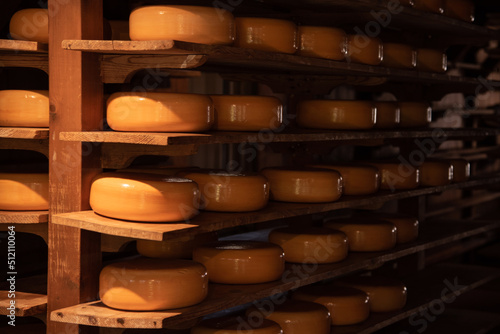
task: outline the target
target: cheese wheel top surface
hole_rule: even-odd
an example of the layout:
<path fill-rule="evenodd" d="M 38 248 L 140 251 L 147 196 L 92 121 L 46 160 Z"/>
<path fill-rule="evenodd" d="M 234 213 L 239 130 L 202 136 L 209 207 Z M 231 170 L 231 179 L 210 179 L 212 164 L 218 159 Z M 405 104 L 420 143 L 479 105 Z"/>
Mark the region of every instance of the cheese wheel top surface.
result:
<path fill-rule="evenodd" d="M 428 160 L 419 166 L 421 177 L 421 186 L 441 186 L 449 184 L 452 182 L 454 172 L 452 163 L 441 161 L 430 161 Z"/>
<path fill-rule="evenodd" d="M 428 71 L 433 72 L 442 73 L 447 71 L 447 55 L 441 51 L 432 49 L 424 49 L 420 48 L 422 49 L 417 49 L 417 69 L 424 71 Z"/>
<path fill-rule="evenodd" d="M 49 177 L 48 173 L 0 173 L 0 210 L 12 210 L 16 211 L 35 210 L 48 210 L 49 206 Z"/>
<path fill-rule="evenodd" d="M 48 91 L 44 90 L 0 90 L 0 126 L 17 127 L 49 127 L 49 100 Z"/>
<path fill-rule="evenodd" d="M 302 56 L 330 59 L 333 60 L 344 60 L 347 50 L 347 36 L 344 30 L 330 27 L 304 26 L 299 26 L 298 29 L 299 42 L 298 47 L 298 54 Z"/>
<path fill-rule="evenodd" d="M 377 101 L 373 103 L 377 110 L 377 120 L 374 128 L 395 128 L 399 127 L 401 119 L 401 111 L 399 106 L 397 102 L 387 101 Z"/>
<path fill-rule="evenodd" d="M 417 62 L 417 56 L 415 51 L 412 46 L 404 44 L 394 43 L 383 43 L 383 58 L 382 65 L 389 67 L 400 68 L 406 68 L 410 69 L 415 67 Z"/>
<path fill-rule="evenodd" d="M 310 167 L 336 170 L 341 174 L 343 182 L 343 195 L 365 195 L 374 193 L 378 191 L 380 187 L 380 183 L 381 179 L 379 170 L 375 167 L 367 165 L 347 164 L 331 164 L 327 165 L 314 165 Z"/>
<path fill-rule="evenodd" d="M 173 259 L 177 258 L 186 259 L 191 259 L 192 255 L 193 249 L 206 243 L 216 241 L 217 237 L 216 233 L 205 233 L 193 236 L 174 238 L 170 238 L 166 240 L 159 241 L 140 239 L 137 240 L 137 251 L 142 255 L 147 257 L 156 258 Z"/>
<path fill-rule="evenodd" d="M 449 161 L 453 167 L 453 182 L 463 182 L 467 181 L 470 177 L 471 172 L 470 168 L 470 164 L 467 160 L 463 159 L 450 159 Z"/>
<path fill-rule="evenodd" d="M 244 317 L 233 317 L 227 316 L 225 317 L 208 319 L 201 322 L 192 328 L 190 333 L 193 334 L 283 334 L 283 331 L 279 325 L 275 322 L 267 319 L 263 319 L 257 324 L 249 319 L 245 319 Z"/>
<path fill-rule="evenodd" d="M 394 191 L 395 190 L 404 190 L 417 188 L 420 184 L 420 170 L 415 166 L 397 161 L 366 161 L 365 163 L 378 168 L 381 175 L 381 189 Z"/>
<path fill-rule="evenodd" d="M 348 35 L 347 39 L 348 39 L 347 55 L 346 58 L 351 61 L 356 63 L 360 63 L 370 65 L 379 65 L 383 60 L 383 45 L 380 39 L 376 38 L 372 38 L 365 35 Z"/>
<path fill-rule="evenodd" d="M 47 9 L 37 8 L 28 8 L 16 12 L 11 18 L 9 26 L 9 32 L 13 39 L 21 40 L 34 41 L 47 44 L 49 42 L 48 31 L 48 27 L 49 17 Z"/>

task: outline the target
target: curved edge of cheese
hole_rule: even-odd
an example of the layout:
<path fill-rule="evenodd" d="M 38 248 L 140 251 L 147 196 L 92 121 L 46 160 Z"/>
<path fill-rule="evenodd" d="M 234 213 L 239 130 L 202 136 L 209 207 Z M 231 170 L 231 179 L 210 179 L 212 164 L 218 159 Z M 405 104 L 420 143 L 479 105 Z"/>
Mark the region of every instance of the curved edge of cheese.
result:
<path fill-rule="evenodd" d="M 29 8 L 18 11 L 11 17 L 9 25 L 9 31 L 12 38 L 19 40 L 34 41 L 47 44 L 49 41 L 48 27 L 49 23 L 49 15 L 47 9 L 37 8 Z"/>
<path fill-rule="evenodd" d="M 381 40 L 377 38 L 372 38 L 365 35 L 355 34 L 357 35 L 348 35 L 347 38 L 348 42 L 347 47 L 347 52 L 346 59 L 353 62 L 365 64 L 370 65 L 379 65 L 383 60 L 384 51 L 383 44 Z"/>
<path fill-rule="evenodd" d="M 344 60 L 347 52 L 347 34 L 341 29 L 329 27 L 307 26 L 298 26 L 298 37 L 299 41 L 297 54 L 302 56 L 320 58 L 335 60 Z"/>
<path fill-rule="evenodd" d="M 138 239 L 136 245 L 138 253 L 146 257 L 154 258 L 173 259 L 191 259 L 192 257 L 193 249 L 206 243 L 217 241 L 217 237 L 216 233 L 205 233 L 192 236 L 177 238 L 171 238 L 161 241 Z"/>
<path fill-rule="evenodd" d="M 453 177 L 452 182 L 456 183 L 457 182 L 464 182 L 468 180 L 470 178 L 471 174 L 471 168 L 470 164 L 467 160 L 463 159 L 450 159 L 449 162 L 453 167 Z"/>
<path fill-rule="evenodd" d="M 13 127 L 49 127 L 49 92 L 46 90 L 0 90 L 0 126 Z"/>
<path fill-rule="evenodd" d="M 475 6 L 473 1 L 467 0 L 445 0 L 444 11 L 444 15 L 448 16 L 468 22 L 475 22 Z"/>
<path fill-rule="evenodd" d="M 379 170 L 375 167 L 367 165 L 343 164 L 336 164 L 332 165 L 312 165 L 307 167 L 335 170 L 340 173 L 343 181 L 343 195 L 366 195 L 375 193 L 379 190 L 381 178 Z"/>
<path fill-rule="evenodd" d="M 0 173 L 0 210 L 21 211 L 48 210 L 49 208 L 49 177 L 48 173 Z"/>
<path fill-rule="evenodd" d="M 398 244 L 410 242 L 415 240 L 418 238 L 419 230 L 419 220 L 415 217 L 409 215 L 398 213 L 367 212 L 365 213 L 358 213 L 353 217 L 361 217 L 365 219 L 370 218 L 387 221 L 395 225 L 397 229 L 397 242 Z"/>
<path fill-rule="evenodd" d="M 387 67 L 400 68 L 411 69 L 416 67 L 417 59 L 417 55 L 415 51 L 412 46 L 404 44 L 396 43 L 383 43 L 383 58 L 382 65 Z"/>
<path fill-rule="evenodd" d="M 249 318 L 241 317 L 223 316 L 225 317 L 215 318 L 204 320 L 197 325 L 191 328 L 190 334 L 265 334 L 283 334 L 283 331 L 277 323 L 271 320 L 265 319 L 259 319 L 258 323 Z"/>
<path fill-rule="evenodd" d="M 399 106 L 397 102 L 393 101 L 377 101 L 373 103 L 377 110 L 377 119 L 374 128 L 388 129 L 395 128 L 399 127 L 401 120 L 401 111 Z"/>
<path fill-rule="evenodd" d="M 425 49 L 419 48 L 421 49 L 417 49 L 417 63 L 416 67 L 418 70 L 434 72 L 439 73 L 443 73 L 447 71 L 448 64 L 447 63 L 447 55 L 441 51 L 432 49 Z"/>
<path fill-rule="evenodd" d="M 425 161 L 419 166 L 421 185 L 424 186 L 431 186 L 431 187 L 448 185 L 452 182 L 454 173 L 453 166 L 451 163 L 442 161 Z"/>
<path fill-rule="evenodd" d="M 440 14 L 444 14 L 444 0 L 414 0 L 413 8 L 424 11 L 432 12 Z"/>
<path fill-rule="evenodd" d="M 365 164 L 371 165 L 379 169 L 381 177 L 381 189 L 394 191 L 395 190 L 409 190 L 417 188 L 420 184 L 420 172 L 419 168 L 402 162 L 382 162 L 366 161 Z"/>
<path fill-rule="evenodd" d="M 431 123 L 432 119 L 432 109 L 429 103 L 422 102 L 399 102 L 400 114 L 400 127 L 426 127 Z"/>

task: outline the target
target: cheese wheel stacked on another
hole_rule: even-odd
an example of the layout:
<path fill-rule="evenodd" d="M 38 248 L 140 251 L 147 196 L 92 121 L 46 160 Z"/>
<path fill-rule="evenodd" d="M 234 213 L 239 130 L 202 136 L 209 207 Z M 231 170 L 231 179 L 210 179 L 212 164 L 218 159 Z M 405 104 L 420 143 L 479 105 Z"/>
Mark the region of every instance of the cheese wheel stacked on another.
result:
<path fill-rule="evenodd" d="M 139 258 L 133 260 L 114 263 L 103 268 L 99 278 L 99 292 L 101 300 L 107 306 L 123 310 L 138 311 L 150 311 L 185 307 L 197 304 L 206 298 L 208 290 L 208 280 L 206 268 L 199 263 L 187 260 L 170 260 Z"/>
<path fill-rule="evenodd" d="M 444 11 L 444 0 L 414 0 L 414 5 L 412 6 L 416 9 L 431 12 L 442 14 Z"/>
<path fill-rule="evenodd" d="M 337 28 L 328 27 L 306 26 L 299 26 L 298 29 L 299 42 L 297 54 L 302 56 L 320 58 L 335 60 L 344 60 L 347 50 L 347 36 L 345 31 Z"/>
<path fill-rule="evenodd" d="M 9 29 L 10 34 L 13 39 L 30 41 L 34 41 L 47 44 L 49 40 L 48 28 L 49 20 L 48 10 L 40 8 L 30 8 L 28 9 L 23 9 L 14 13 L 10 20 Z"/>
<path fill-rule="evenodd" d="M 450 184 L 452 181 L 454 172 L 452 163 L 441 161 L 426 161 L 419 166 L 420 172 L 420 180 L 422 186 L 442 186 Z"/>
<path fill-rule="evenodd" d="M 236 317 L 227 316 L 225 317 L 208 319 L 203 321 L 191 328 L 190 334 L 284 334 L 284 333 L 280 326 L 276 322 L 266 319 L 262 319 L 257 322 L 240 316 Z"/>
<path fill-rule="evenodd" d="M 378 101 L 373 103 L 377 110 L 377 119 L 374 128 L 389 129 L 395 128 L 399 127 L 401 118 L 401 112 L 398 102 L 382 101 Z"/>
<path fill-rule="evenodd" d="M 334 165 L 312 165 L 313 168 L 328 169 L 334 170 L 340 172 L 343 182 L 343 195 L 366 195 L 376 193 L 380 187 L 380 171 L 375 167 L 367 165 L 345 164 L 336 164 Z"/>
<path fill-rule="evenodd" d="M 381 189 L 394 191 L 395 190 L 408 190 L 417 188 L 420 184 L 420 172 L 418 168 L 411 165 L 396 161 L 374 162 L 369 161 L 364 163 L 374 166 L 379 169 L 381 176 Z"/>
<path fill-rule="evenodd" d="M 401 68 L 410 69 L 415 68 L 417 59 L 416 53 L 412 46 L 404 44 L 396 43 L 383 43 L 383 58 L 382 65 L 388 67 L 397 68 Z"/>
<path fill-rule="evenodd" d="M 457 182 L 463 182 L 467 181 L 470 177 L 471 170 L 470 169 L 470 164 L 467 160 L 463 159 L 451 159 L 448 161 L 453 167 L 453 177 L 452 182 L 456 183 Z"/>
<path fill-rule="evenodd" d="M 0 126 L 11 127 L 49 127 L 49 93 L 45 90 L 0 90 Z"/>
<path fill-rule="evenodd" d="M 370 65 L 379 65 L 383 60 L 383 45 L 380 39 L 376 38 L 372 38 L 365 35 L 348 35 L 348 39 L 347 54 L 346 58 L 350 61 L 357 63 L 365 64 Z"/>
<path fill-rule="evenodd" d="M 475 19 L 475 6 L 473 1 L 469 0 L 444 0 L 445 4 L 444 9 L 444 14 L 448 16 L 468 22 L 473 22 Z"/>
<path fill-rule="evenodd" d="M 175 238 L 171 238 L 161 241 L 138 239 L 137 242 L 137 249 L 138 253 L 144 256 L 152 258 L 177 259 L 177 258 L 184 259 L 191 259 L 192 257 L 193 249 L 206 243 L 210 242 L 217 241 L 217 235 L 214 233 L 206 233 L 193 236 Z"/>
<path fill-rule="evenodd" d="M 431 106 L 427 103 L 423 102 L 399 102 L 400 114 L 400 126 L 405 128 L 416 127 L 426 127 L 431 123 L 432 119 L 432 110 Z"/>
<path fill-rule="evenodd" d="M 424 71 L 440 73 L 443 73 L 447 71 L 447 55 L 441 51 L 432 49 L 425 49 L 421 48 L 417 50 L 417 64 L 416 68 L 419 70 Z"/>
<path fill-rule="evenodd" d="M 364 219 L 374 219 L 387 221 L 391 223 L 396 226 L 397 230 L 397 244 L 405 243 L 413 241 L 417 239 L 419 232 L 419 223 L 418 219 L 412 216 L 399 213 L 386 213 L 370 212 L 368 213 L 359 213 L 354 216 L 356 217 L 360 217 Z"/>
<path fill-rule="evenodd" d="M 48 210 L 49 206 L 49 177 L 48 173 L 0 173 L 0 210 L 24 211 L 43 210 Z"/>

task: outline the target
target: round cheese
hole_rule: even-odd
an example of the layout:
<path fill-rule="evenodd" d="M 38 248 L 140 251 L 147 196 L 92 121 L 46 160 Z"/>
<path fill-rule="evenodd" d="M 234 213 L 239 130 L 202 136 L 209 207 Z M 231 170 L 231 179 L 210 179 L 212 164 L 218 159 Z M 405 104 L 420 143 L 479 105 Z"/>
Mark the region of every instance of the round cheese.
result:
<path fill-rule="evenodd" d="M 346 58 L 350 61 L 357 63 L 365 64 L 370 65 L 378 65 L 382 62 L 383 58 L 383 45 L 380 39 L 376 38 L 371 38 L 365 35 L 348 35 L 348 39 L 347 54 Z"/>
<path fill-rule="evenodd" d="M 381 101 L 374 102 L 374 104 L 377 109 L 377 118 L 376 123 L 374 127 L 384 129 L 390 129 L 399 127 L 401 114 L 400 108 L 397 102 Z"/>
<path fill-rule="evenodd" d="M 423 127 L 427 126 L 431 123 L 432 119 L 432 109 L 428 103 L 418 102 L 399 102 L 400 112 L 400 126 L 408 128 L 413 127 Z"/>
<path fill-rule="evenodd" d="M 282 119 L 283 107 L 280 100 L 274 97 L 258 96 L 215 95 L 211 96 L 214 104 L 215 114 L 215 120 L 214 129 L 228 131 L 251 131 L 276 130 L 282 126 Z"/>
<path fill-rule="evenodd" d="M 164 93 L 154 92 L 138 93 L 130 92 L 113 93 L 107 101 L 107 122 L 112 129 L 118 131 L 166 132 L 201 132 L 209 130 L 212 126 L 214 121 L 214 113 L 212 100 L 208 96 L 195 94 Z"/>
<path fill-rule="evenodd" d="M 413 241 L 418 238 L 419 228 L 419 223 L 418 219 L 412 216 L 398 213 L 385 213 L 369 212 L 355 215 L 355 217 L 361 217 L 365 219 L 372 219 L 388 221 L 397 227 L 397 244 L 405 243 Z"/>
<path fill-rule="evenodd" d="M 217 235 L 214 233 L 206 233 L 193 236 L 175 238 L 171 238 L 162 241 L 158 241 L 139 239 L 137 241 L 137 249 L 138 253 L 144 256 L 152 258 L 177 259 L 177 258 L 186 259 L 191 259 L 193 250 L 195 248 L 209 242 L 217 241 Z"/>
<path fill-rule="evenodd" d="M 34 41 L 47 44 L 49 41 L 48 27 L 49 19 L 48 10 L 40 8 L 30 8 L 28 9 L 23 9 L 14 13 L 10 20 L 9 29 L 10 34 L 13 39 L 30 41 Z"/>
<path fill-rule="evenodd" d="M 46 173 L 0 173 L 0 210 L 24 211 L 31 210 L 48 210 L 49 206 L 49 175 Z"/>
<path fill-rule="evenodd" d="M 103 268 L 99 278 L 99 294 L 102 302 L 107 306 L 123 310 L 138 311 L 150 311 L 185 307 L 200 303 L 206 298 L 208 290 L 208 281 L 207 272 L 204 266 L 193 261 L 185 260 L 170 260 L 140 258 L 132 260 L 114 263 Z"/>
<path fill-rule="evenodd" d="M 341 197 L 343 188 L 342 179 L 341 175 L 337 172 L 332 170 L 312 169 L 303 170 L 286 168 L 266 168 L 260 172 L 270 181 L 270 198 L 276 201 L 306 203 L 315 203 L 332 202 L 337 200 Z"/>
<path fill-rule="evenodd" d="M 284 333 L 280 326 L 276 322 L 266 319 L 261 319 L 257 322 L 240 316 L 234 317 L 227 316 L 225 317 L 208 319 L 203 321 L 191 328 L 190 334 L 282 334 Z"/>
<path fill-rule="evenodd" d="M 444 0 L 414 0 L 414 5 L 412 6 L 416 9 L 431 12 L 442 14 L 444 11 Z"/>
<path fill-rule="evenodd" d="M 311 285 L 298 289 L 292 296 L 293 299 L 313 302 L 324 305 L 330 312 L 332 325 L 337 326 L 356 324 L 362 322 L 368 318 L 370 311 L 368 295 L 363 291 L 354 288 L 331 286 L 333 285 L 315 286 Z"/>
<path fill-rule="evenodd" d="M 276 229 L 270 232 L 269 237 L 269 241 L 280 246 L 285 251 L 285 262 L 302 263 L 332 263 L 342 261 L 347 257 L 348 251 L 348 246 L 347 237 L 345 233 L 327 228 L 315 227 L 286 227 Z"/>
<path fill-rule="evenodd" d="M 266 18 L 239 17 L 235 18 L 236 30 L 236 37 L 234 43 L 236 47 L 291 54 L 295 53 L 297 49 L 297 27 L 293 22 L 285 20 Z"/>
<path fill-rule="evenodd" d="M 335 170 L 340 173 L 343 181 L 343 195 L 366 195 L 376 193 L 380 187 L 380 173 L 378 169 L 372 166 L 365 165 L 345 164 L 336 164 L 334 165 L 315 165 L 310 167 L 318 168 Z"/>
<path fill-rule="evenodd" d="M 341 29 L 329 27 L 305 26 L 299 26 L 298 29 L 299 42 L 297 54 L 302 56 L 328 59 L 335 60 L 344 60 L 347 50 L 347 37 L 345 32 Z"/>
<path fill-rule="evenodd" d="M 204 264 L 207 269 L 210 281 L 215 283 L 234 284 L 255 284 L 278 280 L 284 272 L 284 253 L 281 247 L 271 243 L 254 241 L 218 241 L 220 242 L 209 243 L 194 249 L 193 254 L 193 260 Z"/>
<path fill-rule="evenodd" d="M 394 43 L 383 43 L 383 58 L 382 65 L 387 67 L 398 68 L 403 68 L 410 69 L 415 68 L 417 59 L 416 53 L 412 46 L 404 44 Z"/>
<path fill-rule="evenodd" d="M 306 100 L 299 102 L 297 109 L 297 124 L 302 127 L 308 128 L 340 130 L 369 129 L 373 128 L 377 119 L 377 109 L 371 102 L 363 101 L 326 100 Z"/>
<path fill-rule="evenodd" d="M 224 45 L 231 44 L 234 40 L 235 29 L 233 15 L 228 11 L 220 8 L 212 7 L 173 5 L 164 5 L 162 6 L 152 6 L 140 7 L 132 11 L 129 18 L 130 31 L 129 32 L 131 40 L 173 40 L 203 44 Z"/>
<path fill-rule="evenodd" d="M 416 68 L 419 70 L 424 71 L 440 73 L 443 73 L 447 71 L 447 55 L 441 51 L 432 49 L 424 49 L 420 48 L 422 49 L 417 49 L 417 64 Z"/>
<path fill-rule="evenodd" d="M 442 186 L 447 185 L 451 183 L 453 179 L 453 173 L 454 175 L 453 167 L 450 163 L 441 161 L 426 161 L 419 167 L 420 171 L 420 182 L 422 186 Z"/>
<path fill-rule="evenodd" d="M 389 161 L 385 162 L 365 162 L 379 169 L 381 176 L 381 189 L 394 191 L 395 190 L 408 190 L 417 188 L 420 183 L 420 172 L 418 168 L 413 166 L 394 161 L 395 162 Z"/>
<path fill-rule="evenodd" d="M 128 173 L 103 173 L 96 177 L 92 183 L 90 193 L 90 205 L 96 213 L 112 218 L 136 221 L 153 222 L 167 222 L 187 220 L 197 215 L 200 197 L 200 192 L 196 183 L 191 180 L 150 174 Z"/>
<path fill-rule="evenodd" d="M 0 126 L 11 127 L 49 127 L 49 96 L 48 91 L 44 90 L 35 91 L 23 90 L 0 90 Z"/>
<path fill-rule="evenodd" d="M 453 177 L 452 182 L 463 182 L 467 181 L 470 177 L 470 164 L 467 160 L 463 159 L 451 159 L 448 161 L 453 167 Z"/>
<path fill-rule="evenodd" d="M 473 22 L 475 19 L 475 9 L 474 2 L 470 0 L 444 0 L 445 3 L 444 8 L 444 14 L 451 17 L 465 21 L 469 22 Z"/>

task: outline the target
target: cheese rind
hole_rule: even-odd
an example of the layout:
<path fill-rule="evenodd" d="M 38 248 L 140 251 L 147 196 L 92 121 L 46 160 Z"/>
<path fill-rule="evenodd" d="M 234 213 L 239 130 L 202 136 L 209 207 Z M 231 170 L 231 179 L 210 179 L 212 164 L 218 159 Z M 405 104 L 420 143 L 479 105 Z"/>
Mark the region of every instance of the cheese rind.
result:
<path fill-rule="evenodd" d="M 427 103 L 421 102 L 399 102 L 400 114 L 400 126 L 405 128 L 416 127 L 426 127 L 431 123 L 432 119 L 432 110 L 431 106 Z"/>
<path fill-rule="evenodd" d="M 424 186 L 442 186 L 450 184 L 452 182 L 454 173 L 453 166 L 450 162 L 436 161 L 424 161 L 419 167 L 420 171 L 421 185 Z"/>
<path fill-rule="evenodd" d="M 49 93 L 45 90 L 0 90 L 0 126 L 11 127 L 49 127 Z"/>
<path fill-rule="evenodd" d="M 344 60 L 347 50 L 347 36 L 344 30 L 336 28 L 328 27 L 306 26 L 299 26 L 298 28 L 299 44 L 297 54 L 302 56 L 320 58 L 335 60 Z"/>
<path fill-rule="evenodd" d="M 363 213 L 355 215 L 355 217 L 361 217 L 365 219 L 371 219 L 384 220 L 389 222 L 395 225 L 397 229 L 397 244 L 405 243 L 413 241 L 418 238 L 419 230 L 419 223 L 418 219 L 412 216 L 404 214 L 398 213 L 388 213 L 371 212 L 367 213 Z"/>
<path fill-rule="evenodd" d="M 442 73 L 446 72 L 448 67 L 447 60 L 447 55 L 441 51 L 432 49 L 425 49 L 421 48 L 417 50 L 417 65 L 416 67 L 418 70 L 431 72 Z"/>
<path fill-rule="evenodd" d="M 40 8 L 30 8 L 17 11 L 11 18 L 9 26 L 9 30 L 10 34 L 13 39 L 30 41 L 34 41 L 47 44 L 49 40 L 48 28 L 49 18 L 48 10 Z"/>
<path fill-rule="evenodd" d="M 383 101 L 378 101 L 373 103 L 377 110 L 377 119 L 374 128 L 388 129 L 395 128 L 399 127 L 401 119 L 401 111 L 399 106 L 397 102 Z"/>
<path fill-rule="evenodd" d="M 192 255 L 193 249 L 206 243 L 216 241 L 217 237 L 215 233 L 206 233 L 204 234 L 200 234 L 193 236 L 177 238 L 170 238 L 166 240 L 159 241 L 140 239 L 137 240 L 137 249 L 138 253 L 146 257 L 154 258 L 173 259 L 191 259 Z"/>
<path fill-rule="evenodd" d="M 418 168 L 408 163 L 398 162 L 376 162 L 368 161 L 364 163 L 374 166 L 379 169 L 381 176 L 381 189 L 394 191 L 395 190 L 408 190 L 417 188 L 420 184 L 420 172 Z"/>
<path fill-rule="evenodd" d="M 470 177 L 471 172 L 470 168 L 470 164 L 467 160 L 463 159 L 450 159 L 449 162 L 453 167 L 453 177 L 452 182 L 456 183 L 457 182 L 463 182 L 467 181 Z"/>
<path fill-rule="evenodd" d="M 347 53 L 346 57 L 349 61 L 370 65 L 379 65 L 383 60 L 383 45 L 380 39 L 376 38 L 372 38 L 365 35 L 348 35 L 347 40 L 348 40 Z"/>
<path fill-rule="evenodd" d="M 24 211 L 37 210 L 48 210 L 49 206 L 49 175 L 46 173 L 0 173 L 0 210 Z"/>
<path fill-rule="evenodd" d="M 448 16 L 462 20 L 468 22 L 473 22 L 475 19 L 475 6 L 473 1 L 467 0 L 444 0 L 445 4 L 444 9 L 444 14 Z"/>
<path fill-rule="evenodd" d="M 336 164 L 334 165 L 313 165 L 309 167 L 324 169 L 329 169 L 337 171 L 340 173 L 343 181 L 343 195 L 366 195 L 376 193 L 380 187 L 380 171 L 375 167 L 366 165 L 346 164 Z"/>
<path fill-rule="evenodd" d="M 266 319 L 260 319 L 257 321 L 242 316 L 237 317 L 225 316 L 226 317 L 208 319 L 203 321 L 191 328 L 190 334 L 282 334 L 284 333 L 280 326 L 276 322 Z"/>
<path fill-rule="evenodd" d="M 416 67 L 417 55 L 415 51 L 412 46 L 404 44 L 396 43 L 383 43 L 383 58 L 382 65 L 387 67 L 411 69 Z"/>

